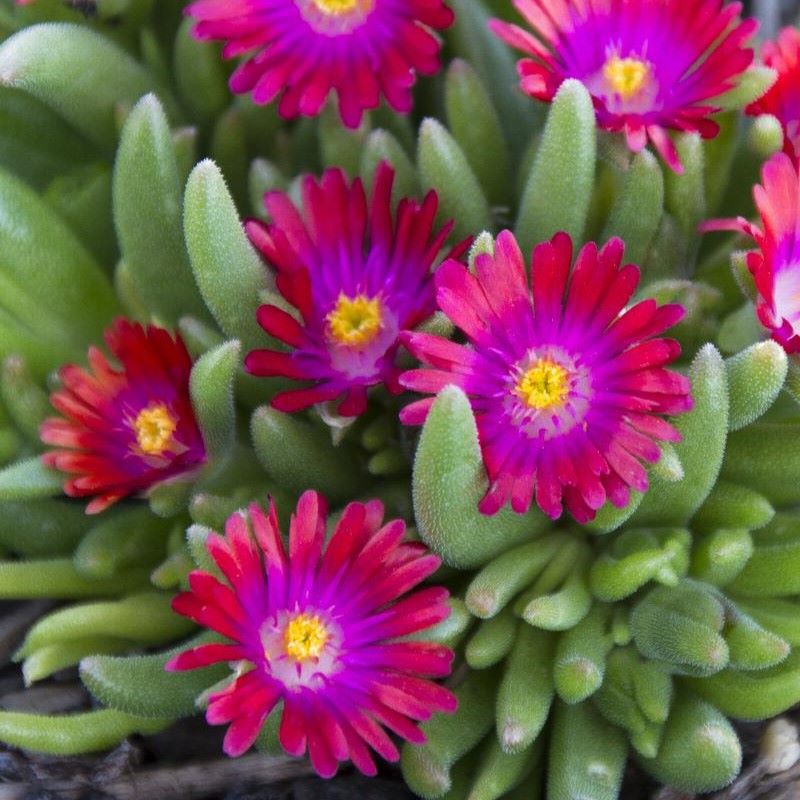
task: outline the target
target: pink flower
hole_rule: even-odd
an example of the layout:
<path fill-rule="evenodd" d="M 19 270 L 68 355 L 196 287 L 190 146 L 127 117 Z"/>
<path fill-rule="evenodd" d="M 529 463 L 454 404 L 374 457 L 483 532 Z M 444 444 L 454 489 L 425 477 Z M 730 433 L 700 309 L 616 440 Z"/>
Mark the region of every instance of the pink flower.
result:
<path fill-rule="evenodd" d="M 492 20 L 493 31 L 511 46 L 530 55 L 518 63 L 522 91 L 535 98 L 550 103 L 563 81 L 572 77 L 582 82 L 592 95 L 600 128 L 624 132 L 631 151 L 642 151 L 649 139 L 672 169 L 681 171 L 679 156 L 665 129 L 699 132 L 706 139 L 718 134 L 718 125 L 709 117 L 718 110 L 712 99 L 733 88 L 744 70 L 753 62 L 753 52 L 745 45 L 758 26 L 754 20 L 740 21 L 741 3 L 724 5 L 723 0 L 514 0 L 514 5 L 532 28 L 531 32 L 499 20 Z"/>
<path fill-rule="evenodd" d="M 224 56 L 229 59 L 252 53 L 234 72 L 229 85 L 235 93 L 251 92 L 255 103 L 270 103 L 280 95 L 279 113 L 286 118 L 317 115 L 329 94 L 336 90 L 342 119 L 348 127 L 357 127 L 365 110 L 378 107 L 382 94 L 393 109 L 403 113 L 412 110 L 412 90 L 417 74 L 432 75 L 440 69 L 439 41 L 430 29 L 446 29 L 453 21 L 453 13 L 441 0 L 195 0 L 185 11 L 196 19 L 195 37 L 225 41 Z"/>
<path fill-rule="evenodd" d="M 762 168 L 762 185 L 756 185 L 753 192 L 756 206 L 761 218 L 762 228 L 742 218 L 709 221 L 700 228 L 705 231 L 732 230 L 743 233 L 755 240 L 758 249 L 747 254 L 746 263 L 754 279 L 759 296 L 756 309 L 759 319 L 775 340 L 789 353 L 800 353 L 800 178 L 795 162 L 784 153 L 777 153 Z"/>
<path fill-rule="evenodd" d="M 784 149 L 787 154 L 795 156 L 800 152 L 800 31 L 793 27 L 782 29 L 776 42 L 768 41 L 763 44 L 761 54 L 765 65 L 776 70 L 777 79 L 768 92 L 761 98 L 747 107 L 746 112 L 751 115 L 771 114 L 778 118 L 784 130 Z"/>
<path fill-rule="evenodd" d="M 384 383 L 391 392 L 400 392 L 396 359 L 400 333 L 425 321 L 436 308 L 431 270 L 452 227 L 450 222 L 434 234 L 438 202 L 435 192 L 429 192 L 421 204 L 408 198 L 402 199 L 393 215 L 391 199 L 394 172 L 385 162 L 378 167 L 369 205 L 360 178 L 349 184 L 340 169 L 327 170 L 319 182 L 310 176 L 303 181 L 304 219 L 285 193 L 273 192 L 266 196 L 266 207 L 274 223 L 267 225 L 254 220 L 246 225 L 250 239 L 277 273 L 277 288 L 289 304 L 296 308 L 302 321 L 276 306 L 264 305 L 258 311 L 258 323 L 270 335 L 290 346 L 290 353 L 261 349 L 250 352 L 245 361 L 246 370 L 257 376 L 280 376 L 310 382 L 310 386 L 277 394 L 271 403 L 281 411 L 290 412 L 342 397 L 339 413 L 343 416 L 359 416 L 366 408 L 368 387 Z M 450 252 L 460 256 L 468 242 Z"/>
<path fill-rule="evenodd" d="M 253 744 L 270 712 L 283 702 L 279 739 L 287 753 L 299 757 L 307 751 L 317 772 L 326 778 L 336 773 L 339 762 L 350 759 L 363 774 L 377 772 L 370 750 L 393 762 L 400 756 L 384 727 L 415 744 L 426 740 L 416 724 L 438 712 L 454 712 L 457 703 L 451 692 L 427 679 L 449 675 L 453 653 L 442 645 L 402 640 L 443 620 L 449 615 L 446 589 L 430 587 L 408 594 L 439 567 L 440 561 L 421 544 L 404 542 L 405 526 L 399 519 L 383 525 L 383 506 L 377 501 L 347 505 L 327 545 L 325 501 L 311 490 L 301 497 L 290 527 L 288 551 L 284 549 L 273 504 L 266 516 L 256 505 L 250 506 L 249 517 L 237 512 L 227 521 L 225 538 L 212 533 L 207 540 L 208 551 L 226 580 L 198 571 L 189 574 L 190 591 L 175 598 L 173 609 L 231 640 L 223 644 L 208 644 L 183 652 L 168 663 L 167 670 L 188 670 L 219 662 L 238 662 L 237 674 L 228 687 L 211 695 L 206 716 L 210 724 L 229 724 L 223 748 L 231 757 L 243 754 Z"/>
<path fill-rule="evenodd" d="M 189 394 L 189 383 L 192 361 L 181 338 L 155 326 L 147 326 L 119 318 L 105 334 L 106 345 L 122 369 L 113 368 L 99 348 L 91 347 L 88 354 L 89 370 L 70 364 L 60 369 L 62 388 L 52 394 L 51 403 L 64 416 L 46 420 L 41 427 L 41 441 L 59 448 L 42 455 L 45 465 L 76 476 L 66 481 L 64 491 L 72 497 L 93 497 L 86 509 L 88 514 L 99 513 L 123 497 L 143 492 L 161 482 L 199 468 L 206 460 L 205 447 L 196 421 Z"/>
<path fill-rule="evenodd" d="M 688 379 L 664 368 L 678 357 L 681 348 L 675 340 L 654 338 L 683 318 L 683 307 L 646 300 L 625 309 L 638 285 L 639 271 L 634 265 L 621 267 L 623 241 L 614 238 L 599 251 L 593 242 L 582 248 L 573 267 L 571 238 L 562 232 L 534 249 L 530 289 L 522 254 L 511 232 L 500 233 L 494 255 L 480 254 L 476 260 L 476 276 L 455 261 L 446 262 L 436 275 L 438 305 L 465 333 L 472 346 L 464 346 L 426 333 L 409 333 L 404 338 L 411 352 L 431 368 L 410 371 L 401 376 L 401 384 L 412 390 L 435 394 L 448 385 L 458 385 L 470 397 L 490 485 L 479 507 L 483 513 L 494 514 L 508 501 L 516 512 L 527 512 L 534 498 L 542 510 L 555 519 L 561 514 L 563 502 L 578 522 L 590 521 L 607 499 L 620 508 L 628 504 L 630 487 L 644 493 L 648 487 L 648 475 L 640 461 L 657 462 L 661 452 L 654 440 L 679 441 L 681 435 L 658 414 L 677 414 L 692 408 Z M 400 417 L 407 425 L 424 423 L 434 397 L 407 405 Z"/>

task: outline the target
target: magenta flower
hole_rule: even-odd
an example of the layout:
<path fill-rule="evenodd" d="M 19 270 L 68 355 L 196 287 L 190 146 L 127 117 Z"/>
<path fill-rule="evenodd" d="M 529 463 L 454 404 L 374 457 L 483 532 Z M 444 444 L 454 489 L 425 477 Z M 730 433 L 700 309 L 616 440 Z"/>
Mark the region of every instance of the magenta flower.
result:
<path fill-rule="evenodd" d="M 42 441 L 58 448 L 43 454 L 42 459 L 46 465 L 73 475 L 65 482 L 64 491 L 71 497 L 92 497 L 86 509 L 88 514 L 99 513 L 122 498 L 144 492 L 159 483 L 200 468 L 206 462 L 206 451 L 191 403 L 189 385 L 192 361 L 181 338 L 155 326 L 145 326 L 119 318 L 105 334 L 106 345 L 122 369 L 114 368 L 98 348 L 90 347 L 88 355 L 89 371 L 71 363 L 63 367 L 59 373 L 63 386 L 51 395 L 51 403 L 64 416 L 47 419 L 41 426 Z"/>
<path fill-rule="evenodd" d="M 800 151 L 800 31 L 793 27 L 782 29 L 776 42 L 766 41 L 762 48 L 761 55 L 765 65 L 777 71 L 777 80 L 764 96 L 746 108 L 746 112 L 751 115 L 772 114 L 780 121 L 784 131 L 784 151 L 795 157 Z"/>
<path fill-rule="evenodd" d="M 251 92 L 255 103 L 270 103 L 280 95 L 279 113 L 286 118 L 317 115 L 329 95 L 336 90 L 342 119 L 348 127 L 357 127 L 365 110 L 377 107 L 383 95 L 391 107 L 402 113 L 410 112 L 416 74 L 433 75 L 440 69 L 440 42 L 431 29 L 445 29 L 453 22 L 453 12 L 440 0 L 195 0 L 185 11 L 196 19 L 195 37 L 225 41 L 224 56 L 230 58 L 253 54 L 236 69 L 229 84 L 235 93 Z"/>
<path fill-rule="evenodd" d="M 255 504 L 249 508 L 250 529 L 245 514 L 237 512 L 228 519 L 225 538 L 211 533 L 206 546 L 227 582 L 199 570 L 189 575 L 191 591 L 177 596 L 173 609 L 231 640 L 224 644 L 207 644 L 179 654 L 166 665 L 168 670 L 188 670 L 219 662 L 239 662 L 231 685 L 211 695 L 206 716 L 210 725 L 230 724 L 223 745 L 227 755 L 240 756 L 252 746 L 266 719 L 280 701 L 283 705 L 279 736 L 283 748 L 294 757 L 308 752 L 316 771 L 325 778 L 334 775 L 340 762 L 349 758 L 362 773 L 372 776 L 377 771 L 370 750 L 393 762 L 400 754 L 384 728 L 415 744 L 426 741 L 416 722 L 429 719 L 436 712 L 454 712 L 457 703 L 451 692 L 425 678 L 449 675 L 453 653 L 442 645 L 399 639 L 426 629 L 448 617 L 447 591 L 433 586 L 407 595 L 438 568 L 441 561 L 421 544 L 404 542 L 405 524 L 397 519 L 382 526 L 383 508 L 381 502 L 351 503 L 344 511 L 327 545 L 324 500 L 315 492 L 306 492 L 300 499 L 290 527 L 288 553 L 283 545 L 273 504 L 267 516 Z"/>
<path fill-rule="evenodd" d="M 246 370 L 257 376 L 280 376 L 312 382 L 310 386 L 277 394 L 271 404 L 280 410 L 290 412 L 344 396 L 338 411 L 343 416 L 359 416 L 366 407 L 368 387 L 383 383 L 393 393 L 400 392 L 396 359 L 400 333 L 425 321 L 436 308 L 431 270 L 452 227 L 451 222 L 434 234 L 438 202 L 435 192 L 430 192 L 420 204 L 410 199 L 402 199 L 393 218 L 391 199 L 394 171 L 384 162 L 377 170 L 370 206 L 359 178 L 349 185 L 339 169 L 328 170 L 319 182 L 310 176 L 303 181 L 304 219 L 285 193 L 273 192 L 266 196 L 266 207 L 274 223 L 248 222 L 247 229 L 251 240 L 277 272 L 277 287 L 285 299 L 298 310 L 302 323 L 278 307 L 266 304 L 258 310 L 258 322 L 267 333 L 290 346 L 290 353 L 261 349 L 250 352 L 245 359 Z M 459 256 L 469 243 L 463 243 L 450 253 Z"/>
<path fill-rule="evenodd" d="M 522 91 L 535 98 L 550 103 L 563 81 L 572 77 L 582 82 L 593 97 L 598 123 L 603 129 L 624 132 L 631 151 L 642 151 L 649 139 L 672 169 L 681 171 L 679 156 L 665 129 L 699 132 L 705 139 L 717 135 L 718 125 L 709 117 L 718 110 L 712 99 L 733 88 L 742 72 L 753 62 L 753 51 L 744 45 L 758 27 L 754 20 L 739 21 L 741 3 L 724 5 L 724 0 L 514 0 L 514 4 L 534 31 L 530 32 L 497 19 L 491 22 L 494 32 L 510 45 L 530 55 L 518 63 Z"/>
<path fill-rule="evenodd" d="M 777 153 L 762 167 L 762 185 L 756 185 L 753 192 L 756 206 L 761 218 L 762 229 L 743 218 L 708 221 L 701 228 L 706 231 L 733 230 L 754 238 L 759 249 L 747 254 L 746 263 L 754 279 L 759 296 L 756 309 L 759 319 L 775 340 L 789 353 L 800 353 L 800 178 L 796 164 L 785 153 Z"/>
<path fill-rule="evenodd" d="M 645 300 L 625 310 L 638 284 L 639 272 L 635 265 L 620 267 L 624 243 L 615 238 L 599 251 L 593 242 L 584 246 L 571 270 L 572 242 L 564 232 L 534 249 L 532 266 L 533 282 L 529 290 L 523 256 L 511 232 L 502 232 L 497 239 L 494 257 L 483 253 L 476 260 L 476 276 L 454 261 L 445 262 L 436 275 L 438 305 L 469 338 L 471 348 L 425 333 L 408 333 L 404 339 L 412 353 L 432 368 L 412 370 L 401 376 L 401 384 L 410 389 L 435 394 L 448 385 L 460 386 L 472 400 L 489 486 L 480 506 L 482 513 L 494 514 L 508 501 L 516 512 L 527 512 L 535 495 L 539 508 L 555 519 L 562 513 L 562 501 L 578 522 L 588 522 L 607 500 L 622 508 L 629 502 L 629 488 L 646 492 L 649 476 L 640 461 L 655 463 L 661 455 L 655 440 L 680 441 L 680 434 L 657 414 L 677 414 L 692 408 L 688 379 L 663 367 L 677 358 L 681 349 L 675 340 L 654 338 L 683 318 L 683 307 Z M 435 398 L 427 398 L 408 405 L 400 415 L 405 424 L 422 424 Z"/>

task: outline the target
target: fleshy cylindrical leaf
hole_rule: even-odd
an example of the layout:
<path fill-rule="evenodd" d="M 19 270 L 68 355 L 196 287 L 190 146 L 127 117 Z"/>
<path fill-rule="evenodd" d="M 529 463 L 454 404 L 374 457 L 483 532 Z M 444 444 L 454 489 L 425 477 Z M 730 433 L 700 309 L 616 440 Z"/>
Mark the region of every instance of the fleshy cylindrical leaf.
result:
<path fill-rule="evenodd" d="M 591 97 L 583 84 L 570 78 L 562 84 L 552 104 L 542 139 L 524 191 L 515 228 L 515 232 L 524 253 L 528 253 L 536 244 L 548 240 L 558 231 L 566 231 L 576 243 L 581 241 L 586 223 L 595 175 L 596 141 L 596 119 Z"/>

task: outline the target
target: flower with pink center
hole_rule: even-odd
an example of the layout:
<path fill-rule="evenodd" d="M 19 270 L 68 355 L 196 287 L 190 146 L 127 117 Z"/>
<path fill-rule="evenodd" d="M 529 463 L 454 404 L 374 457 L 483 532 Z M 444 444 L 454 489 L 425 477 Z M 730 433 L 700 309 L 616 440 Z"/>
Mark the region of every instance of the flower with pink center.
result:
<path fill-rule="evenodd" d="M 788 27 L 781 31 L 776 41 L 768 41 L 763 44 L 761 54 L 764 64 L 778 72 L 776 81 L 765 95 L 747 107 L 746 112 L 750 115 L 773 114 L 780 122 L 784 131 L 784 149 L 789 155 L 796 156 L 800 153 L 800 31 L 793 27 Z"/>
<path fill-rule="evenodd" d="M 641 461 L 655 463 L 661 455 L 656 440 L 680 441 L 680 433 L 659 415 L 681 413 L 692 407 L 689 379 L 664 368 L 681 354 L 677 341 L 656 337 L 679 321 L 685 313 L 680 305 L 660 306 L 648 299 L 626 308 L 638 285 L 639 269 L 632 265 L 622 266 L 623 242 L 614 238 L 600 250 L 591 242 L 579 252 L 573 268 L 571 238 L 562 232 L 534 248 L 530 289 L 523 256 L 512 233 L 503 231 L 497 239 L 494 255 L 478 255 L 475 276 L 454 260 L 443 264 L 436 276 L 438 305 L 464 331 L 471 347 L 425 333 L 408 333 L 404 339 L 411 352 L 430 368 L 412 370 L 401 376 L 401 384 L 412 390 L 436 394 L 448 385 L 457 385 L 469 396 L 475 417 L 489 485 L 479 510 L 492 515 L 508 502 L 519 514 L 528 511 L 534 497 L 540 508 L 552 518 L 560 517 L 563 503 L 579 523 L 590 521 L 607 499 L 620 508 L 628 504 L 631 488 L 644 493 L 648 487 L 648 475 Z M 407 424 L 423 424 L 435 398 L 425 398 L 406 407 L 400 417 Z"/>
<path fill-rule="evenodd" d="M 704 223 L 700 228 L 705 231 L 730 230 L 740 232 L 754 239 L 759 249 L 746 254 L 746 264 L 754 279 L 759 296 L 756 307 L 758 318 L 774 339 L 789 353 L 800 353 L 800 178 L 797 164 L 785 153 L 777 153 L 762 167 L 762 184 L 754 187 L 754 200 L 761 219 L 761 228 L 743 218 L 714 220 Z"/>
<path fill-rule="evenodd" d="M 97 514 L 124 497 L 141 493 L 162 482 L 199 469 L 206 461 L 206 449 L 193 411 L 189 390 L 192 360 L 181 338 L 153 325 L 145 326 L 119 318 L 105 334 L 106 345 L 121 368 L 113 367 L 99 348 L 89 347 L 89 370 L 70 363 L 60 370 L 61 388 L 51 395 L 51 404 L 64 416 L 46 419 L 40 428 L 42 441 L 57 448 L 44 454 L 41 459 L 46 465 L 75 476 L 67 480 L 64 487 L 66 494 L 73 497 L 92 497 L 85 511 Z"/>
<path fill-rule="evenodd" d="M 166 665 L 168 670 L 188 670 L 220 662 L 235 662 L 235 677 L 227 687 L 211 695 L 206 715 L 209 724 L 230 724 L 223 743 L 227 755 L 240 756 L 254 743 L 267 717 L 282 703 L 279 739 L 285 751 L 296 757 L 308 753 L 317 772 L 326 778 L 336 773 L 339 762 L 350 759 L 363 774 L 374 775 L 376 768 L 371 751 L 392 762 L 400 756 L 386 729 L 415 744 L 426 740 L 417 724 L 438 712 L 454 712 L 457 703 L 451 692 L 428 679 L 449 675 L 453 653 L 442 645 L 405 639 L 448 618 L 447 590 L 433 586 L 411 592 L 437 569 L 441 561 L 421 544 L 405 541 L 405 524 L 399 520 L 383 523 L 383 507 L 379 501 L 347 505 L 326 545 L 326 512 L 323 499 L 311 490 L 301 497 L 290 525 L 288 550 L 284 547 L 272 503 L 268 515 L 252 504 L 247 515 L 237 512 L 227 520 L 225 537 L 210 533 L 206 547 L 225 580 L 197 570 L 189 575 L 190 591 L 176 597 L 173 609 L 222 635 L 228 642 L 202 645 L 179 654 Z"/>
<path fill-rule="evenodd" d="M 705 138 L 715 137 L 720 127 L 709 117 L 719 110 L 713 99 L 733 88 L 753 59 L 753 51 L 745 45 L 758 26 L 754 20 L 740 21 L 741 3 L 724 4 L 724 0 L 533 0 L 514 0 L 515 7 L 531 26 L 532 32 L 500 20 L 491 21 L 493 31 L 511 46 L 530 55 L 518 63 L 522 91 L 534 98 L 550 103 L 563 82 L 571 77 L 582 82 L 593 98 L 598 124 L 602 129 L 624 132 L 631 151 L 642 151 L 649 139 L 673 171 L 682 170 L 677 151 L 666 130 L 697 131 Z"/>
<path fill-rule="evenodd" d="M 453 21 L 453 12 L 440 0 L 195 0 L 185 11 L 197 20 L 194 31 L 196 38 L 226 41 L 222 55 L 228 58 L 250 55 L 235 71 L 229 85 L 235 93 L 251 93 L 255 103 L 270 103 L 280 95 L 279 113 L 287 118 L 318 115 L 327 97 L 335 90 L 342 119 L 349 128 L 359 126 L 363 112 L 378 106 L 382 95 L 397 112 L 406 113 L 412 109 L 412 90 L 417 74 L 432 75 L 440 69 L 440 43 L 433 30 L 447 28 Z"/>
<path fill-rule="evenodd" d="M 349 184 L 341 170 L 329 169 L 319 181 L 307 176 L 302 185 L 305 219 L 284 192 L 270 192 L 265 200 L 272 224 L 251 221 L 246 225 L 250 239 L 277 273 L 277 288 L 301 319 L 271 304 L 260 307 L 257 321 L 266 332 L 289 346 L 290 353 L 258 348 L 246 355 L 246 370 L 257 376 L 282 376 L 311 383 L 306 387 L 277 394 L 271 404 L 283 412 L 291 412 L 342 397 L 338 413 L 345 417 L 356 417 L 366 409 L 368 387 L 383 384 L 394 394 L 400 391 L 396 361 L 400 333 L 424 322 L 436 309 L 431 271 L 452 228 L 452 222 L 433 232 L 438 206 L 437 194 L 431 190 L 421 203 L 404 197 L 393 214 L 391 200 L 394 171 L 384 162 L 378 168 L 369 205 L 360 178 Z M 461 256 L 469 242 L 452 249 L 450 255 Z"/>

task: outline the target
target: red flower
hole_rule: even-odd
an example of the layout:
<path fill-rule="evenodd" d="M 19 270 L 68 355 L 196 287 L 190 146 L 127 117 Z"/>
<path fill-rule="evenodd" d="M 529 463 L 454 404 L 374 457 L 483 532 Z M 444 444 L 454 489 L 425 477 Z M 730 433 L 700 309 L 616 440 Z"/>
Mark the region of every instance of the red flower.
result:
<path fill-rule="evenodd" d="M 144 326 L 119 318 L 104 335 L 108 349 L 122 367 L 116 370 L 98 348 L 91 347 L 88 354 L 89 371 L 70 363 L 59 371 L 63 387 L 52 394 L 51 403 L 64 417 L 46 419 L 41 428 L 41 440 L 58 448 L 41 456 L 45 464 L 75 476 L 66 481 L 64 491 L 72 497 L 93 497 L 87 507 L 87 514 L 99 513 L 121 498 L 142 492 L 161 482 L 198 468 L 206 459 L 205 447 L 194 415 L 189 394 L 189 383 L 192 361 L 180 337 L 155 326 Z"/>
<path fill-rule="evenodd" d="M 759 249 L 747 254 L 746 263 L 754 279 L 759 296 L 756 308 L 759 320 L 788 353 L 800 353 L 800 177 L 797 164 L 784 153 L 777 153 L 762 168 L 762 185 L 756 185 L 753 191 L 756 206 L 761 218 L 761 228 L 743 218 L 714 220 L 704 223 L 700 230 L 708 231 L 731 230 L 743 233 L 753 238 Z"/>
<path fill-rule="evenodd" d="M 439 42 L 432 29 L 446 29 L 453 21 L 453 12 L 439 0 L 195 0 L 185 11 L 196 19 L 195 37 L 225 41 L 224 56 L 230 58 L 253 54 L 236 69 L 229 84 L 235 93 L 251 92 L 255 103 L 270 103 L 280 95 L 279 113 L 286 118 L 317 115 L 330 93 L 337 92 L 341 117 L 348 127 L 357 127 L 365 110 L 378 107 L 382 94 L 392 108 L 402 113 L 410 111 L 416 74 L 431 75 L 440 69 Z"/>
<path fill-rule="evenodd" d="M 753 58 L 753 51 L 745 45 L 758 26 L 754 20 L 740 21 L 741 3 L 724 4 L 723 0 L 514 0 L 514 5 L 530 25 L 532 32 L 495 19 L 492 29 L 511 46 L 530 55 L 518 63 L 522 90 L 533 97 L 550 103 L 563 81 L 572 77 L 582 82 L 593 97 L 599 127 L 610 131 L 624 131 L 630 150 L 640 152 L 650 140 L 672 169 L 681 171 L 680 160 L 665 130 L 698 131 L 705 139 L 717 135 L 719 125 L 710 118 L 717 110 L 712 99 L 733 88 Z"/>
<path fill-rule="evenodd" d="M 761 55 L 765 65 L 776 70 L 777 80 L 763 97 L 747 107 L 746 112 L 751 115 L 772 114 L 780 121 L 784 131 L 784 151 L 793 156 L 800 154 L 800 31 L 793 27 L 788 27 L 781 31 L 776 41 L 768 41 L 763 44 Z"/>
<path fill-rule="evenodd" d="M 628 504 L 630 488 L 645 492 L 649 479 L 641 461 L 655 463 L 661 455 L 656 440 L 679 441 L 680 433 L 659 415 L 681 413 L 692 407 L 688 379 L 664 368 L 678 357 L 681 348 L 674 339 L 655 338 L 681 319 L 684 312 L 680 305 L 658 306 L 648 299 L 627 308 L 639 282 L 639 270 L 633 265 L 622 266 L 623 242 L 613 238 L 599 252 L 595 243 L 586 244 L 572 266 L 572 241 L 564 232 L 537 246 L 533 253 L 530 288 L 522 253 L 511 232 L 500 233 L 494 255 L 478 255 L 475 276 L 454 260 L 443 264 L 436 276 L 438 306 L 465 332 L 471 347 L 425 333 L 407 333 L 405 340 L 411 352 L 430 367 L 405 372 L 400 383 L 415 392 L 437 393 L 447 385 L 458 385 L 470 397 L 490 484 L 479 509 L 492 515 L 508 502 L 519 514 L 528 510 L 534 497 L 542 511 L 557 519 L 564 503 L 578 522 L 588 522 L 608 499 L 619 508 Z M 400 415 L 405 424 L 422 424 L 435 398 L 427 398 L 407 406 Z"/>
<path fill-rule="evenodd" d="M 272 404 L 281 411 L 293 412 L 315 404 L 343 398 L 337 413 L 354 418 L 366 409 L 368 388 L 383 383 L 390 392 L 400 392 L 396 359 L 400 332 L 418 326 L 435 311 L 434 292 L 431 270 L 452 227 L 450 222 L 436 232 L 437 194 L 430 191 L 421 203 L 404 197 L 393 214 L 391 198 L 394 170 L 384 162 L 377 170 L 369 204 L 360 178 L 349 184 L 340 169 L 328 169 L 320 180 L 308 176 L 302 183 L 304 217 L 284 192 L 271 192 L 265 200 L 273 224 L 267 225 L 254 221 L 246 225 L 250 239 L 277 273 L 277 288 L 303 321 L 275 306 L 265 305 L 258 310 L 258 322 L 267 333 L 289 345 L 289 352 L 260 349 L 249 352 L 244 363 L 248 372 L 260 376 L 284 376 L 297 381 L 309 381 L 311 385 L 277 394 Z M 461 255 L 468 243 L 451 250 L 451 255 Z"/>
<path fill-rule="evenodd" d="M 441 561 L 421 544 L 404 542 L 405 526 L 400 519 L 383 524 L 383 506 L 377 501 L 347 505 L 326 544 L 326 511 L 322 497 L 307 491 L 300 499 L 290 527 L 288 552 L 281 537 L 273 504 L 268 515 L 252 504 L 248 516 L 237 512 L 227 520 L 225 538 L 211 533 L 206 547 L 226 580 L 198 571 L 189 574 L 190 591 L 176 597 L 173 609 L 230 640 L 223 644 L 207 644 L 179 654 L 166 665 L 168 670 L 189 670 L 220 662 L 239 662 L 231 685 L 211 696 L 206 716 L 209 724 L 229 724 L 223 748 L 231 757 L 243 754 L 254 743 L 268 715 L 283 701 L 279 740 L 287 753 L 299 757 L 307 751 L 317 772 L 326 778 L 336 773 L 339 762 L 350 759 L 364 775 L 377 772 L 370 750 L 393 762 L 400 756 L 384 727 L 414 744 L 426 740 L 416 723 L 440 711 L 453 712 L 457 704 L 451 692 L 427 679 L 449 675 L 453 653 L 442 645 L 405 640 L 407 636 L 428 628 L 448 617 L 447 591 L 430 587 L 408 594 L 437 569 Z"/>

